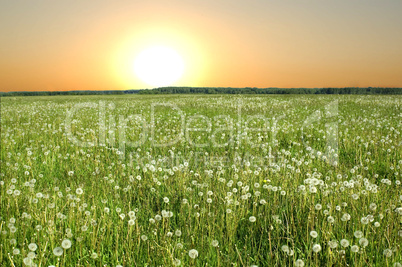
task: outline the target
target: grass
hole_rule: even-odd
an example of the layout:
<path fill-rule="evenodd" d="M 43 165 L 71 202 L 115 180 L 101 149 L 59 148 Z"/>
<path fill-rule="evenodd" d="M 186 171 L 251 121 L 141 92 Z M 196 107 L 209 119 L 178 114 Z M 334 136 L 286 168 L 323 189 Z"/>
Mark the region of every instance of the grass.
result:
<path fill-rule="evenodd" d="M 401 141 L 402 115 L 401 96 L 338 96 L 272 95 L 268 96 L 204 95 L 136 95 L 132 96 L 66 96 L 1 98 L 0 242 L 0 262 L 6 266 L 205 266 L 398 266 L 402 263 L 401 242 L 402 238 Z M 59 256 L 53 250 L 61 246 L 63 254 Z M 349 246 L 342 247 L 342 239 L 349 240 Z"/>

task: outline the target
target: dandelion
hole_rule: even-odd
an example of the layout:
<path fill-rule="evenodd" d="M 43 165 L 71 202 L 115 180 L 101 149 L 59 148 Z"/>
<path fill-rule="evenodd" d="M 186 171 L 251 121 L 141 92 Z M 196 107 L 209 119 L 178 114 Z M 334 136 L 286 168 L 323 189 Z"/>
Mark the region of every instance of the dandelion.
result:
<path fill-rule="evenodd" d="M 29 250 L 33 251 L 37 251 L 35 250 L 39 247 L 34 243 L 30 243 L 28 246 Z"/>
<path fill-rule="evenodd" d="M 177 249 L 182 249 L 183 248 L 183 244 L 181 243 L 177 243 L 176 246 Z"/>
<path fill-rule="evenodd" d="M 341 218 L 342 221 L 349 221 L 351 219 L 351 215 L 347 213 L 343 214 L 343 216 Z"/>
<path fill-rule="evenodd" d="M 63 247 L 61 248 L 68 249 L 71 247 L 72 243 L 69 239 L 64 239 L 62 242 L 61 246 Z"/>
<path fill-rule="evenodd" d="M 283 245 L 281 248 L 283 252 L 288 253 L 289 253 L 289 247 L 287 245 Z"/>
<path fill-rule="evenodd" d="M 335 221 L 334 217 L 330 216 L 329 217 L 328 215 L 327 220 L 329 223 L 334 223 Z"/>
<path fill-rule="evenodd" d="M 363 232 L 361 231 L 355 231 L 354 234 L 355 237 L 358 238 L 362 238 L 363 236 Z"/>
<path fill-rule="evenodd" d="M 213 240 L 211 243 L 211 244 L 213 247 L 217 247 L 219 244 L 220 243 L 216 240 Z"/>
<path fill-rule="evenodd" d="M 142 235 L 141 238 L 144 242 L 145 241 L 149 238 L 145 235 Z"/>
<path fill-rule="evenodd" d="M 129 226 L 130 225 L 131 226 L 135 224 L 135 220 L 131 219 L 128 221 Z"/>
<path fill-rule="evenodd" d="M 338 244 L 337 240 L 332 240 L 328 242 L 328 245 L 331 247 L 329 248 L 335 249 L 338 245 Z"/>
<path fill-rule="evenodd" d="M 180 237 L 182 234 L 183 233 L 179 230 L 176 230 L 175 233 L 176 236 Z"/>
<path fill-rule="evenodd" d="M 27 257 L 23 259 L 23 263 L 28 266 L 31 266 L 32 264 L 32 259 L 28 257 Z"/>
<path fill-rule="evenodd" d="M 314 238 L 317 238 L 318 234 L 317 232 L 313 230 L 313 231 L 310 232 L 310 236 Z"/>
<path fill-rule="evenodd" d="M 387 257 L 391 257 L 392 255 L 392 250 L 390 249 L 385 249 L 383 252 L 384 256 Z"/>
<path fill-rule="evenodd" d="M 189 252 L 189 254 L 190 258 L 195 259 L 197 256 L 198 258 L 198 251 L 194 249 L 191 249 Z"/>
<path fill-rule="evenodd" d="M 368 240 L 365 238 L 360 238 L 359 243 L 362 247 L 366 247 L 368 244 Z"/>
<path fill-rule="evenodd" d="M 321 210 L 322 209 L 322 205 L 320 204 L 316 204 L 315 207 L 316 210 Z M 304 263 L 303 262 L 303 264 L 304 264 Z"/>
<path fill-rule="evenodd" d="M 181 264 L 181 260 L 180 260 L 176 258 L 173 260 L 173 265 L 175 266 L 179 266 Z"/>
<path fill-rule="evenodd" d="M 321 251 L 321 246 L 318 244 L 314 244 L 312 250 L 313 248 L 313 252 L 317 253 Z"/>
<path fill-rule="evenodd" d="M 33 251 L 29 252 L 28 251 L 27 257 L 31 259 L 37 258 L 36 257 L 36 256 L 35 252 L 31 252 Z"/>
<path fill-rule="evenodd" d="M 13 250 L 13 254 L 15 255 L 19 255 L 20 254 L 20 250 L 16 248 L 16 249 Z"/>
<path fill-rule="evenodd" d="M 164 196 L 163 200 L 165 203 L 169 203 L 169 198 L 165 197 Z"/>
<path fill-rule="evenodd" d="M 295 261 L 295 267 L 304 267 L 305 264 L 304 264 L 303 260 L 299 259 Z"/>
<path fill-rule="evenodd" d="M 359 250 L 359 246 L 355 245 L 354 245 L 352 246 L 351 247 L 351 251 L 357 253 Z"/>
<path fill-rule="evenodd" d="M 94 259 L 98 258 L 98 254 L 94 252 L 91 254 L 91 258 Z"/>
<path fill-rule="evenodd" d="M 349 246 L 349 241 L 345 239 L 342 239 L 340 242 L 341 246 L 346 248 L 347 247 Z"/>
<path fill-rule="evenodd" d="M 369 222 L 368 218 L 366 217 L 362 217 L 361 219 L 361 223 L 364 224 L 368 224 Z"/>
<path fill-rule="evenodd" d="M 76 190 L 76 194 L 79 195 L 83 194 L 83 189 L 81 188 L 77 188 Z"/>
<path fill-rule="evenodd" d="M 256 217 L 254 216 L 250 216 L 249 219 L 250 222 L 255 222 L 256 221 Z"/>
<path fill-rule="evenodd" d="M 58 257 L 60 257 L 63 253 L 63 249 L 61 247 L 57 247 L 53 249 L 53 254 Z"/>

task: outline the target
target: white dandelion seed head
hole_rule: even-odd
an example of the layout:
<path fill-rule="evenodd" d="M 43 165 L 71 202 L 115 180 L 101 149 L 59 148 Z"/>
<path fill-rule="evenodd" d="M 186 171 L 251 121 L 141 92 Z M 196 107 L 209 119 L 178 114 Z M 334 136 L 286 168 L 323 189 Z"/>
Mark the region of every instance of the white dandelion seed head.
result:
<path fill-rule="evenodd" d="M 347 247 L 349 246 L 349 241 L 346 239 L 342 239 L 340 242 L 341 246 L 346 248 Z"/>
<path fill-rule="evenodd" d="M 355 245 L 354 245 L 352 246 L 351 247 L 351 251 L 357 253 L 359 250 L 359 246 Z"/>
<path fill-rule="evenodd" d="M 77 188 L 76 190 L 76 194 L 79 195 L 83 194 L 83 189 L 81 188 Z"/>
<path fill-rule="evenodd" d="M 72 242 L 68 239 L 64 239 L 62 242 L 61 246 L 63 247 L 61 248 L 67 249 L 71 248 Z"/>
<path fill-rule="evenodd" d="M 37 251 L 36 250 L 38 247 L 36 243 L 30 243 L 28 246 L 29 250 L 33 251 Z"/>
<path fill-rule="evenodd" d="M 63 253 L 63 249 L 61 247 L 57 247 L 53 249 L 53 254 L 58 257 L 60 257 Z"/>
<path fill-rule="evenodd" d="M 310 236 L 314 238 L 317 238 L 318 237 L 318 233 L 317 232 L 313 230 L 313 231 L 310 232 Z"/>
<path fill-rule="evenodd" d="M 295 267 L 304 267 L 305 264 L 304 264 L 303 260 L 299 259 L 295 261 Z"/>
<path fill-rule="evenodd" d="M 320 244 L 314 244 L 312 250 L 313 248 L 313 252 L 317 253 L 321 251 L 321 247 Z"/>
<path fill-rule="evenodd" d="M 363 232 L 359 230 L 354 232 L 354 236 L 357 238 L 362 238 L 363 236 Z"/>
<path fill-rule="evenodd" d="M 31 251 L 32 252 L 28 252 L 27 255 L 28 258 L 32 259 L 36 258 L 36 253 Z"/>
<path fill-rule="evenodd" d="M 198 257 L 198 251 L 194 249 L 191 249 L 189 252 L 189 254 L 190 258 L 194 259 Z"/>

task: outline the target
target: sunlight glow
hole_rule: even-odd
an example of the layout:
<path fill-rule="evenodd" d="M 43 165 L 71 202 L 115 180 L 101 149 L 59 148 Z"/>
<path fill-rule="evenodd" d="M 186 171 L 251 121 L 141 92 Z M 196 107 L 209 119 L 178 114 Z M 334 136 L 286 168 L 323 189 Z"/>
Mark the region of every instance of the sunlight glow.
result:
<path fill-rule="evenodd" d="M 181 56 L 174 50 L 168 47 L 162 46 L 154 46 L 149 48 L 148 48 L 139 53 L 134 62 L 134 71 L 137 76 L 144 82 L 152 86 L 158 87 L 171 85 L 175 82 L 181 78 L 184 72 L 185 66 L 184 62 Z"/>

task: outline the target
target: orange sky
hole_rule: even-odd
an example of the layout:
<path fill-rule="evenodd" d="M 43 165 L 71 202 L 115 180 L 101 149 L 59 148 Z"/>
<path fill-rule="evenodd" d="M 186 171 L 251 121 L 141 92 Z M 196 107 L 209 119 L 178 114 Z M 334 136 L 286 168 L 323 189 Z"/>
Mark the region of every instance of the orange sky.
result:
<path fill-rule="evenodd" d="M 133 63 L 137 54 L 151 45 L 162 45 L 170 47 L 179 53 L 185 62 L 185 74 L 172 85 L 183 86 L 256 87 L 312 87 L 381 86 L 402 87 L 402 15 L 402 0 L 310 0 L 246 1 L 242 0 L 164 1 L 108 1 L 104 0 L 90 1 L 15 1 L 0 2 L 0 91 L 79 90 L 116 90 L 153 88 L 137 77 L 133 70 Z"/>

